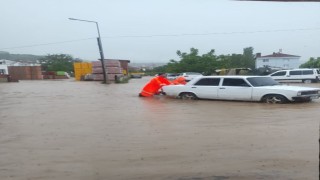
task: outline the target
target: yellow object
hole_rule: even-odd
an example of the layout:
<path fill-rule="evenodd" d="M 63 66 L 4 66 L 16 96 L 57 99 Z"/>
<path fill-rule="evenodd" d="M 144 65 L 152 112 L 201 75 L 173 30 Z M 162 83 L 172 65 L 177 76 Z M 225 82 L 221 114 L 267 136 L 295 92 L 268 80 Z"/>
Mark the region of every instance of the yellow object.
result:
<path fill-rule="evenodd" d="M 91 74 L 92 72 L 92 63 L 86 62 L 78 62 L 74 63 L 74 71 L 75 79 L 77 80 L 81 80 L 81 77 L 87 74 Z"/>

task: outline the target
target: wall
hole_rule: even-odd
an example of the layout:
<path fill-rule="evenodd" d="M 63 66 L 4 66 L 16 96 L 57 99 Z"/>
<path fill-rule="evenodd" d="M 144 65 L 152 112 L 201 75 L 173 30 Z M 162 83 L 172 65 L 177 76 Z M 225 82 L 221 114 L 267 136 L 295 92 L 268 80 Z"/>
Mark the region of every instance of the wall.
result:
<path fill-rule="evenodd" d="M 41 66 L 8 66 L 8 70 L 9 74 L 10 75 L 12 79 L 19 80 L 42 80 L 43 78 L 41 70 Z"/>

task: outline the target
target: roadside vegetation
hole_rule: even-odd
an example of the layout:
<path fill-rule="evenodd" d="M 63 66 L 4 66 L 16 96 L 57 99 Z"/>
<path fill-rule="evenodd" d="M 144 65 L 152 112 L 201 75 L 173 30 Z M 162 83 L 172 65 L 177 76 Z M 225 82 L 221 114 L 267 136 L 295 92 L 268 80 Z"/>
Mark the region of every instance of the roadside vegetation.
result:
<path fill-rule="evenodd" d="M 188 72 L 198 72 L 204 75 L 210 75 L 215 74 L 216 70 L 222 69 L 245 68 L 250 68 L 251 72 L 248 74 L 259 75 L 265 75 L 270 73 L 273 71 L 268 67 L 257 69 L 255 69 L 255 56 L 253 47 L 248 47 L 243 49 L 243 54 L 238 54 L 216 55 L 214 49 L 205 54 L 199 55 L 199 50 L 195 48 L 191 48 L 189 53 L 185 52 L 177 51 L 177 54 L 179 58 L 178 60 L 173 59 L 169 61 L 166 65 L 159 67 L 153 69 L 146 72 L 146 74 L 155 74 L 159 72 L 175 73 Z M 316 58 L 311 58 L 305 63 L 300 66 L 300 68 L 320 68 L 320 57 Z"/>
<path fill-rule="evenodd" d="M 155 68 L 150 72 L 173 72 L 177 73 L 186 72 L 197 72 L 201 73 L 205 75 L 210 75 L 215 73 L 215 70 L 220 69 L 243 68 L 247 68 L 254 69 L 255 65 L 255 56 L 253 53 L 253 47 L 248 47 L 243 49 L 243 54 L 216 55 L 214 48 L 207 53 L 199 55 L 199 50 L 195 48 L 191 48 L 189 53 L 185 52 L 178 51 L 176 52 L 179 58 L 178 60 L 173 59 L 169 61 L 169 63 L 165 65 L 160 67 Z"/>
<path fill-rule="evenodd" d="M 305 63 L 300 66 L 302 68 L 320 68 L 320 57 L 316 57 L 318 58 L 311 58 Z"/>
<path fill-rule="evenodd" d="M 81 60 L 74 59 L 72 56 L 65 54 L 51 54 L 53 55 L 48 54 L 48 55 L 39 59 L 40 64 L 41 64 L 43 72 L 44 71 L 59 71 L 72 72 L 74 71 L 73 67 L 73 63 L 76 62 L 81 62 Z"/>

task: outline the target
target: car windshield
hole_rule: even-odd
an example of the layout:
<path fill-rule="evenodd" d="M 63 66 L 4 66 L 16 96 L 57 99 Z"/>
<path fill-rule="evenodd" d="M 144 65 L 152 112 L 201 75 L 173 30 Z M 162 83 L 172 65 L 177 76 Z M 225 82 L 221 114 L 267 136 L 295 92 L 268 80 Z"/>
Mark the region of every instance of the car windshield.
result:
<path fill-rule="evenodd" d="M 250 77 L 246 79 L 251 83 L 251 85 L 255 87 L 264 86 L 268 86 L 281 85 L 273 79 L 269 77 Z"/>

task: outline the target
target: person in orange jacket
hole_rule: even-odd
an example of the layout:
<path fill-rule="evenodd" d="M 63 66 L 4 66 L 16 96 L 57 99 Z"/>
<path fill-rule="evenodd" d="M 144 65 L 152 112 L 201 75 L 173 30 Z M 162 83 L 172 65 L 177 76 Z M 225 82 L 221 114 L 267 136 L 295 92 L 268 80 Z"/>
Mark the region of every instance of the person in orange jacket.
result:
<path fill-rule="evenodd" d="M 166 74 L 164 73 L 159 73 L 156 77 L 152 78 L 143 88 L 142 90 L 139 94 L 140 97 L 149 97 L 154 95 L 158 93 L 162 86 L 166 85 L 170 85 L 171 83 L 170 81 L 166 79 Z"/>
<path fill-rule="evenodd" d="M 171 82 L 175 85 L 179 85 L 180 84 L 185 85 L 187 83 L 185 77 L 181 76 L 178 77 Z"/>

